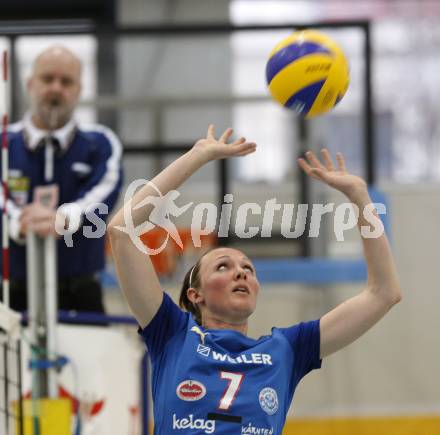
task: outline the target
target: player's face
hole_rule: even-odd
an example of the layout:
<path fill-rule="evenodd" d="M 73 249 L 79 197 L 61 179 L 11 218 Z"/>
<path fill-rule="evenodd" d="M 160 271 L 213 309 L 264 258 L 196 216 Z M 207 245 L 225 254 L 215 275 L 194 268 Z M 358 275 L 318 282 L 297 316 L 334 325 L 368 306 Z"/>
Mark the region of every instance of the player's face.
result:
<path fill-rule="evenodd" d="M 78 60 L 68 53 L 54 51 L 41 56 L 35 63 L 33 74 L 28 83 L 28 90 L 31 102 L 31 109 L 38 128 L 52 129 L 59 128 L 69 121 L 78 101 L 81 87 L 80 82 L 81 66 Z"/>
<path fill-rule="evenodd" d="M 243 322 L 253 313 L 256 307 L 256 303 L 259 290 L 259 285 L 253 264 L 243 253 L 237 250 L 228 248 L 219 248 L 208 253 L 201 259 L 200 274 L 201 285 L 200 292 L 202 300 L 200 305 L 202 312 L 202 317 L 206 313 L 219 319 L 228 322 Z"/>

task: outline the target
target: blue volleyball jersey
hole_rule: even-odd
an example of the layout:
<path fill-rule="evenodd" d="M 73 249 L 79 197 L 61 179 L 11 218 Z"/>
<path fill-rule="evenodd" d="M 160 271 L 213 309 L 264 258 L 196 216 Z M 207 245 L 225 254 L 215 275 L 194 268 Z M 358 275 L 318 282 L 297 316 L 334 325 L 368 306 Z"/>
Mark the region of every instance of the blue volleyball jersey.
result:
<path fill-rule="evenodd" d="M 148 326 L 140 332 L 147 346 L 152 362 L 152 389 L 154 404 L 155 435 L 181 434 L 281 434 L 295 389 L 301 378 L 310 371 L 321 366 L 319 320 L 303 323 L 287 328 L 272 328 L 272 334 L 255 340 L 233 330 L 223 330 L 205 329 L 195 323 L 191 315 L 180 310 L 168 295 L 164 294 L 163 301 L 159 310 Z"/>

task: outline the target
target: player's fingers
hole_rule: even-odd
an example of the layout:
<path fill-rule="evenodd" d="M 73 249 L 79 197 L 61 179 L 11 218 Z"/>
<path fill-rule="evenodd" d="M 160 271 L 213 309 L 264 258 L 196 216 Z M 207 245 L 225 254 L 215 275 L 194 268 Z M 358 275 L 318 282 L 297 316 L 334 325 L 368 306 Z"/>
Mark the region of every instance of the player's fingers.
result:
<path fill-rule="evenodd" d="M 306 174 L 311 177 L 316 178 L 317 178 L 315 174 L 312 170 L 313 169 L 309 164 L 304 158 L 299 158 L 297 161 L 299 165 Z"/>
<path fill-rule="evenodd" d="M 231 153 L 231 154 L 235 154 L 240 152 L 248 148 L 253 146 L 254 144 L 244 141 L 242 141 L 238 143 L 234 142 L 234 143 L 229 145 L 227 151 Z"/>
<path fill-rule="evenodd" d="M 298 158 L 297 161 L 299 165 L 304 171 L 307 175 L 311 175 L 311 168 L 309 164 L 308 164 L 304 158 Z"/>
<path fill-rule="evenodd" d="M 239 150 L 238 150 L 233 154 L 236 156 L 245 156 L 249 154 L 253 153 L 256 151 L 257 145 L 254 143 L 246 143 L 242 145 L 244 146 L 240 146 Z"/>
<path fill-rule="evenodd" d="M 320 168 L 324 169 L 324 167 L 316 156 L 312 151 L 307 151 L 305 155 L 311 167 L 316 168 Z"/>
<path fill-rule="evenodd" d="M 239 153 L 248 149 L 255 148 L 256 146 L 256 144 L 255 143 L 247 142 L 242 142 L 238 143 L 230 144 L 229 149 L 233 154 Z"/>
<path fill-rule="evenodd" d="M 243 136 L 231 143 L 231 147 L 235 147 L 237 145 L 241 145 L 241 144 L 246 142 L 246 138 Z"/>
<path fill-rule="evenodd" d="M 231 136 L 233 132 L 233 129 L 231 128 L 227 128 L 223 133 L 219 139 L 219 142 L 226 143 L 227 141 Z"/>
<path fill-rule="evenodd" d="M 321 181 L 326 182 L 326 172 L 325 172 L 320 168 L 311 168 L 311 176 Z"/>
<path fill-rule="evenodd" d="M 256 151 L 256 148 L 252 148 L 254 149 L 251 149 L 247 151 L 240 153 L 235 156 L 239 157 L 243 157 L 253 153 Z"/>
<path fill-rule="evenodd" d="M 208 128 L 207 135 L 206 139 L 207 138 L 209 140 L 215 140 L 214 133 L 215 135 L 215 129 L 214 124 L 210 124 Z"/>
<path fill-rule="evenodd" d="M 325 148 L 321 150 L 321 153 L 324 163 L 325 166 L 328 171 L 334 171 L 334 165 L 331 157 L 329 151 Z"/>
<path fill-rule="evenodd" d="M 338 167 L 340 171 L 344 172 L 346 171 L 345 160 L 342 154 L 343 153 L 338 152 L 336 155 L 336 158 L 338 163 Z"/>

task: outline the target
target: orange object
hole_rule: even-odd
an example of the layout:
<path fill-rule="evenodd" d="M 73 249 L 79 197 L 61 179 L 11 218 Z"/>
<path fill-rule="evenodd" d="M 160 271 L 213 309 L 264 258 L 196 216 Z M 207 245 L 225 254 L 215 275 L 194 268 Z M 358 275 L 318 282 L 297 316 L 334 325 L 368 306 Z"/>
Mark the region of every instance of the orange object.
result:
<path fill-rule="evenodd" d="M 156 254 L 150 256 L 153 265 L 157 274 L 161 276 L 171 276 L 176 270 L 178 263 L 182 256 L 188 255 L 191 253 L 200 252 L 201 255 L 212 247 L 217 245 L 217 238 L 216 234 L 201 235 L 197 235 L 201 242 L 201 247 L 194 247 L 194 243 L 192 239 L 192 229 L 187 227 L 178 228 L 178 233 L 182 242 L 183 248 L 178 245 L 172 237 L 169 237 L 164 247 Z M 151 250 L 159 250 L 167 239 L 168 232 L 161 227 L 156 227 L 139 236 L 144 245 Z M 110 241 L 106 236 L 105 245 L 105 252 L 108 259 L 112 257 Z"/>
<path fill-rule="evenodd" d="M 151 260 L 156 271 L 159 275 L 166 276 L 172 275 L 176 270 L 180 257 L 194 250 L 205 250 L 216 245 L 217 241 L 216 235 L 212 234 L 200 236 L 202 248 L 195 248 L 193 244 L 191 229 L 186 227 L 184 228 L 178 228 L 178 233 L 181 239 L 183 247 L 182 249 L 170 236 L 162 251 L 155 255 L 151 255 Z M 159 249 L 166 240 L 167 232 L 163 229 L 157 227 L 145 233 L 140 237 L 143 243 L 150 249 Z"/>

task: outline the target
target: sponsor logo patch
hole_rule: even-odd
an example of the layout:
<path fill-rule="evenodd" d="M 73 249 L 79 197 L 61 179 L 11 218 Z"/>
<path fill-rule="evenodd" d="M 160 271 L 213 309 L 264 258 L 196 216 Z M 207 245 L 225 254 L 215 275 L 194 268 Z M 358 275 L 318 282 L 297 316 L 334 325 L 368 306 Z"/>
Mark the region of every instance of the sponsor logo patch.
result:
<path fill-rule="evenodd" d="M 21 175 L 21 171 L 14 171 L 15 176 L 12 174 L 14 170 L 10 170 L 10 177 L 8 183 L 10 192 L 10 195 L 14 201 L 18 206 L 24 206 L 28 201 L 28 194 L 30 186 L 30 179 L 27 177 L 22 177 L 17 175 Z"/>
<path fill-rule="evenodd" d="M 268 415 L 272 415 L 276 413 L 278 409 L 279 405 L 277 394 L 275 390 L 271 388 L 267 387 L 261 390 L 259 394 L 259 402 L 261 407 Z"/>
<path fill-rule="evenodd" d="M 181 418 L 177 418 L 175 413 L 173 416 L 173 430 L 192 429 L 198 429 L 203 430 L 207 434 L 211 434 L 215 432 L 215 420 L 195 419 L 193 414 L 191 414 L 187 417 Z"/>
<path fill-rule="evenodd" d="M 178 385 L 176 391 L 177 396 L 182 400 L 187 401 L 196 401 L 202 399 L 206 394 L 206 390 L 205 386 L 201 383 L 197 381 L 193 380 L 185 380 Z"/>
<path fill-rule="evenodd" d="M 199 344 L 197 348 L 197 352 L 202 355 L 208 357 L 210 353 L 210 347 L 200 344 Z"/>
<path fill-rule="evenodd" d="M 254 353 L 248 354 L 243 354 L 233 357 L 227 354 L 217 352 L 213 350 L 211 354 L 211 349 L 210 347 L 202 344 L 198 344 L 197 349 L 197 353 L 207 357 L 211 356 L 212 359 L 216 361 L 227 362 L 233 364 L 244 364 L 267 365 L 273 365 L 271 355 L 267 354 Z"/>

